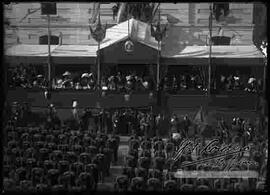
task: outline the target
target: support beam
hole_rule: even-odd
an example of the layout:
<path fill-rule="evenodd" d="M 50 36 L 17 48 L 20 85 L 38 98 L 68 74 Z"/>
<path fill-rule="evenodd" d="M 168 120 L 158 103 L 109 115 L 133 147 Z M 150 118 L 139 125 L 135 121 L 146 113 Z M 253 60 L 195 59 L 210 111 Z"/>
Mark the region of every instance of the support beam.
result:
<path fill-rule="evenodd" d="M 101 82 L 100 84 L 101 80 L 100 75 L 100 42 L 98 42 L 98 46 L 97 57 L 97 86 L 99 90 L 101 86 L 100 87 Z"/>
<path fill-rule="evenodd" d="M 211 60 L 212 56 L 211 57 L 212 53 L 212 21 L 213 23 L 212 19 L 213 15 L 212 10 L 212 6 L 210 3 L 210 9 L 209 24 L 209 36 L 210 34 L 209 43 L 209 57 L 208 72 L 208 84 L 207 93 L 209 97 L 211 94 L 211 72 L 212 58 Z"/>
<path fill-rule="evenodd" d="M 158 41 L 158 45 L 157 56 L 157 75 L 156 75 L 157 89 L 158 89 L 160 82 L 160 41 Z"/>
<path fill-rule="evenodd" d="M 51 89 L 52 85 L 51 78 L 51 55 L 50 40 L 51 36 L 50 25 L 50 16 L 49 14 L 47 15 L 48 21 L 48 86 L 49 84 L 48 88 Z"/>

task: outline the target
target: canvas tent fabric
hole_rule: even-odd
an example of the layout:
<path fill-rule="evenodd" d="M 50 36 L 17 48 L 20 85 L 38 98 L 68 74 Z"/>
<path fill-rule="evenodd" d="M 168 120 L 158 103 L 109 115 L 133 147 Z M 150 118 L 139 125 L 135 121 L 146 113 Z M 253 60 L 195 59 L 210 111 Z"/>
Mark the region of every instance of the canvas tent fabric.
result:
<path fill-rule="evenodd" d="M 212 46 L 212 55 L 211 53 L 212 62 L 216 64 L 237 65 L 243 65 L 254 66 L 263 65 L 263 61 L 264 57 L 260 51 L 253 45 L 228 45 L 224 46 Z M 210 46 L 186 46 L 176 52 L 175 51 L 170 53 L 170 51 L 166 51 L 162 52 L 163 61 L 167 64 L 176 65 L 208 65 Z"/>
<path fill-rule="evenodd" d="M 158 44 L 156 40 L 151 35 L 150 25 L 132 18 L 126 21 L 107 29 L 105 38 L 102 42 L 100 48 L 103 49 L 112 45 L 120 42 L 129 38 L 129 37 L 134 41 L 136 41 L 155 49 L 158 49 Z"/>
<path fill-rule="evenodd" d="M 97 46 L 79 45 L 51 45 L 51 57 L 53 63 L 60 64 L 70 63 L 75 64 L 83 64 L 94 63 L 96 56 Z M 48 55 L 48 45 L 33 45 L 21 44 L 10 47 L 5 54 L 8 60 L 13 63 L 19 62 L 28 63 L 46 63 Z"/>
<path fill-rule="evenodd" d="M 19 63 L 23 63 L 30 64 L 30 63 L 37 64 L 42 64 L 47 63 L 48 59 L 48 46 L 46 45 L 31 45 L 23 44 L 19 44 L 10 47 L 4 52 L 6 61 L 9 62 L 10 65 L 15 66 L 19 64 Z M 51 45 L 51 51 L 53 51 L 57 46 L 58 45 Z"/>
<path fill-rule="evenodd" d="M 51 45 L 51 56 L 60 57 L 96 57 L 97 46 L 79 45 Z M 35 45 L 19 44 L 21 45 L 16 45 L 8 49 L 5 54 L 7 56 L 15 56 L 34 57 L 47 57 L 48 55 L 48 46 L 46 45 Z"/>
<path fill-rule="evenodd" d="M 189 34 L 180 29 L 178 34 L 172 30 L 175 27 L 170 27 L 164 39 L 161 50 L 161 63 L 169 65 L 207 65 L 209 56 L 209 46 L 203 46 L 201 40 L 197 40 Z M 126 21 L 107 29 L 106 35 L 100 46 L 100 49 L 111 48 L 117 44 L 121 44 L 130 37 L 132 41 L 137 42 L 147 47 L 142 49 L 146 50 L 151 47 L 154 51 L 158 49 L 158 43 L 151 35 L 150 25 L 132 18 Z M 238 65 L 251 65 L 255 66 L 264 64 L 263 61 L 264 57 L 261 51 L 260 51 L 253 45 L 236 45 L 216 46 L 212 46 L 212 53 L 213 63 L 219 64 Z M 57 64 L 74 63 L 74 64 L 95 63 L 97 49 L 97 45 L 51 45 L 51 54 L 53 62 Z M 14 61 L 25 60 L 28 62 L 41 60 L 45 62 L 48 55 L 48 45 L 30 45 L 20 44 L 8 48 L 4 55 L 17 60 Z M 192 40 L 192 43 L 190 43 L 180 44 L 183 37 L 188 40 Z M 193 43 L 198 45 L 189 45 Z M 120 57 L 126 55 L 119 55 Z M 119 52 L 125 52 L 124 50 Z M 146 53 L 148 52 L 140 51 Z"/>
<path fill-rule="evenodd" d="M 48 55 L 48 46 L 46 45 L 31 45 L 23 44 L 19 44 L 14 46 L 13 46 L 7 49 L 5 53 L 6 56 L 14 56 L 31 57 L 47 57 Z M 51 51 L 53 51 L 57 46 L 58 45 L 51 45 Z"/>
<path fill-rule="evenodd" d="M 97 46 L 79 45 L 63 45 L 56 47 L 52 52 L 52 56 L 59 57 L 96 57 Z"/>
<path fill-rule="evenodd" d="M 253 45 L 246 45 L 244 46 L 212 46 L 212 54 L 213 62 L 225 63 L 233 65 L 252 65 L 254 66 L 263 65 L 263 61 L 264 57 L 262 53 Z M 62 45 L 60 46 L 51 46 L 51 53 L 52 59 L 56 60 L 55 63 L 85 63 L 94 62 L 96 57 L 97 46 L 77 45 Z M 208 64 L 209 52 L 209 46 L 187 46 L 175 54 L 166 53 L 162 52 L 162 62 L 171 65 L 204 65 Z M 8 49 L 5 54 L 8 59 L 13 60 L 17 61 L 24 60 L 22 61 L 32 62 L 39 61 L 46 62 L 48 55 L 48 46 L 44 45 L 16 45 Z"/>
<path fill-rule="evenodd" d="M 215 58 L 263 58 L 263 56 L 261 52 L 253 45 L 241 45 L 235 46 L 237 45 L 231 46 L 233 45 L 226 46 L 228 45 L 224 46 L 222 45 L 218 46 L 214 45 L 216 46 L 212 46 L 212 57 Z M 166 51 L 163 54 L 164 57 L 179 58 L 183 57 L 200 58 L 209 58 L 209 53 L 210 47 L 208 46 L 187 46 L 180 50 L 179 49 L 177 53 L 172 54 L 169 52 L 165 53 Z"/>
<path fill-rule="evenodd" d="M 97 48 L 97 46 L 95 45 L 60 45 L 53 50 L 51 54 L 52 58 L 52 62 L 58 64 L 66 64 L 70 63 L 75 64 L 86 64 L 95 63 Z"/>

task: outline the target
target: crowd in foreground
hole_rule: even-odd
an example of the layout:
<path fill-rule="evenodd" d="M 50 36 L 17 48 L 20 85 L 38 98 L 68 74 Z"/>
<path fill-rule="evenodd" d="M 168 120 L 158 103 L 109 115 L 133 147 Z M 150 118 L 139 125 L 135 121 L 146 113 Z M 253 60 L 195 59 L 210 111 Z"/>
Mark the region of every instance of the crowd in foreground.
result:
<path fill-rule="evenodd" d="M 11 118 L 6 127 L 6 136 L 7 140 L 4 149 L 4 186 L 6 191 L 61 191 L 65 190 L 72 191 L 92 191 L 97 189 L 97 184 L 104 182 L 104 178 L 110 176 L 110 166 L 118 161 L 118 157 L 120 137 L 113 132 L 109 135 L 100 132 L 92 131 L 85 129 L 74 130 L 67 126 L 53 124 L 52 120 L 48 120 L 50 125 L 35 127 L 17 127 L 15 118 Z M 251 150 L 242 154 L 242 157 L 257 162 L 252 166 L 236 166 L 233 170 L 255 170 L 260 173 L 260 178 L 246 179 L 242 178 L 204 179 L 190 179 L 186 178 L 178 179 L 174 177 L 174 173 L 179 169 L 186 170 L 201 170 L 208 171 L 210 170 L 219 171 L 218 167 L 205 164 L 199 165 L 194 165 L 186 167 L 182 166 L 185 162 L 190 162 L 206 157 L 195 154 L 184 153 L 177 161 L 173 159 L 181 141 L 186 138 L 195 139 L 189 133 L 192 121 L 185 123 L 183 132 L 177 128 L 177 119 L 174 115 L 171 122 L 172 133 L 179 133 L 177 137 L 170 135 L 168 139 L 164 139 L 159 135 L 151 136 L 133 131 L 128 143 L 129 147 L 127 156 L 126 156 L 122 174 L 115 178 L 115 191 L 174 191 L 178 190 L 185 191 L 240 191 L 263 190 L 266 176 L 267 153 L 267 146 L 268 142 L 267 137 L 263 137 L 261 131 L 253 124 L 248 124 L 248 122 L 239 118 L 235 118 L 230 125 L 221 120 L 215 137 L 220 139 L 220 145 L 232 143 L 242 146 L 250 145 Z M 208 140 L 198 131 L 195 137 L 200 139 L 204 145 Z M 234 131 L 237 134 L 230 134 Z"/>
<path fill-rule="evenodd" d="M 239 118 L 234 118 L 231 124 L 226 124 L 222 119 L 219 123 L 214 138 L 218 138 L 219 142 L 216 146 L 224 146 L 227 144 L 236 144 L 242 147 L 249 145 L 250 150 L 240 154 L 240 159 L 243 159 L 255 162 L 254 164 L 247 165 L 239 164 L 233 167 L 230 171 L 241 171 L 245 170 L 256 171 L 260 174 L 259 178 L 251 178 L 247 179 L 243 178 L 184 178 L 178 179 L 174 177 L 177 170 L 192 171 L 222 171 L 224 167 L 220 167 L 216 164 L 200 163 L 187 166 L 181 166 L 188 163 L 210 157 L 198 151 L 192 153 L 187 152 L 182 155 L 179 159 L 175 160 L 175 157 L 179 148 L 179 144 L 185 139 L 195 140 L 199 138 L 204 147 L 209 142 L 209 138 L 202 137 L 198 131 L 195 135 L 189 135 L 188 130 L 178 131 L 174 131 L 180 133 L 176 136 L 172 136 L 167 139 L 163 139 L 158 136 L 151 138 L 144 136 L 132 135 L 129 141 L 129 149 L 122 175 L 117 178 L 115 188 L 120 191 L 143 191 L 146 189 L 152 191 L 173 191 L 177 190 L 188 191 L 239 191 L 237 192 L 262 190 L 263 188 L 266 176 L 268 150 L 267 152 L 268 139 L 262 135 L 254 124 L 251 124 L 244 120 Z M 172 122 L 171 127 L 175 129 L 177 123 Z M 216 153 L 212 155 L 217 155 L 220 153 Z"/>
<path fill-rule="evenodd" d="M 8 141 L 4 151 L 4 185 L 6 191 L 45 191 L 49 190 L 56 191 L 62 190 L 75 191 L 91 191 L 96 190 L 98 182 L 104 182 L 104 178 L 110 175 L 110 163 L 117 163 L 117 154 L 119 143 L 119 136 L 115 135 L 108 136 L 104 134 L 99 134 L 95 135 L 87 132 L 73 131 L 68 128 L 63 128 L 56 130 L 43 129 L 38 127 L 15 127 L 9 126 L 7 130 L 8 134 Z"/>
<path fill-rule="evenodd" d="M 53 79 L 53 88 L 57 90 L 63 89 L 82 90 L 95 90 L 99 89 L 106 91 L 122 93 L 135 92 L 150 91 L 156 89 L 155 81 L 153 77 L 135 73 L 136 72 L 118 72 L 114 74 L 101 75 L 101 82 L 99 88 L 97 85 L 96 75 L 92 72 L 88 73 L 87 72 L 83 73 L 65 71 L 63 74 Z M 9 87 L 38 88 L 48 88 L 48 82 L 42 71 L 37 71 L 33 65 L 28 66 L 20 65 L 14 69 L 10 69 L 8 75 L 8 81 Z M 183 74 L 178 74 L 167 75 L 161 79 L 159 86 L 160 89 L 170 93 L 178 93 L 182 91 L 192 90 L 201 91 L 207 91 L 207 87 L 198 74 L 188 74 L 190 73 Z M 259 92 L 263 90 L 262 79 L 260 78 L 256 78 L 252 75 L 241 76 L 237 70 L 234 74 L 224 75 L 220 75 L 217 79 L 216 84 L 216 88 L 221 91 L 230 91 L 239 90 L 254 93 Z"/>

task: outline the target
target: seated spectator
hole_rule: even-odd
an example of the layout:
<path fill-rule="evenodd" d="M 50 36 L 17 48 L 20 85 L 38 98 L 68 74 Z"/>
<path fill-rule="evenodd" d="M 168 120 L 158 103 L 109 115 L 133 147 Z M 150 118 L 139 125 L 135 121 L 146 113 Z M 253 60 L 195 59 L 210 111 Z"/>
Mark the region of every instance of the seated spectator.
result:
<path fill-rule="evenodd" d="M 136 177 L 132 179 L 131 184 L 131 191 L 134 192 L 143 191 L 144 189 L 144 185 L 145 187 L 144 181 L 142 177 Z"/>
<path fill-rule="evenodd" d="M 159 179 L 155 178 L 149 178 L 147 181 L 147 185 L 148 189 L 146 190 L 151 191 L 160 191 L 162 188 L 161 181 Z"/>
<path fill-rule="evenodd" d="M 186 77 L 185 75 L 181 75 L 180 78 L 180 88 L 181 90 L 186 89 L 188 88 L 187 84 Z"/>
<path fill-rule="evenodd" d="M 176 77 L 174 74 L 172 82 L 172 90 L 175 94 L 178 90 L 178 82 Z"/>
<path fill-rule="evenodd" d="M 67 71 L 64 73 L 63 74 L 63 83 L 62 84 L 63 88 L 69 88 L 73 87 L 73 83 L 71 77 L 71 73 Z"/>
<path fill-rule="evenodd" d="M 113 76 L 112 76 L 108 78 L 108 89 L 112 91 L 115 91 L 116 89 L 115 77 Z"/>
<path fill-rule="evenodd" d="M 232 85 L 234 85 L 234 81 L 233 76 L 231 73 L 227 79 L 227 81 L 226 90 L 230 90 L 231 91 L 232 90 L 234 86 Z"/>
<path fill-rule="evenodd" d="M 124 176 L 118 176 L 116 179 L 115 189 L 120 192 L 124 191 L 125 193 L 128 189 L 129 181 L 127 177 L 123 175 Z"/>
<path fill-rule="evenodd" d="M 238 70 L 233 78 L 234 80 L 234 89 L 239 89 L 237 90 L 241 89 L 241 80 Z"/>
<path fill-rule="evenodd" d="M 227 81 L 225 76 L 223 75 L 221 75 L 220 78 L 220 88 L 221 90 L 225 90 L 226 89 Z"/>
<path fill-rule="evenodd" d="M 89 73 L 89 77 L 88 84 L 91 90 L 94 90 L 95 89 L 96 81 L 94 76 L 93 73 Z"/>
<path fill-rule="evenodd" d="M 169 84 L 169 80 L 167 76 L 165 76 L 163 82 L 163 86 L 162 87 L 164 91 L 169 91 L 170 87 Z"/>
<path fill-rule="evenodd" d="M 88 73 L 84 73 L 81 75 L 80 84 L 82 87 L 82 89 L 89 89 L 90 87 L 88 83 L 89 75 Z"/>
<path fill-rule="evenodd" d="M 256 80 L 257 81 L 255 77 L 251 75 L 249 79 L 248 78 L 248 83 L 246 88 L 245 89 L 246 91 L 251 92 L 256 92 L 256 86 L 257 88 L 256 84 Z"/>

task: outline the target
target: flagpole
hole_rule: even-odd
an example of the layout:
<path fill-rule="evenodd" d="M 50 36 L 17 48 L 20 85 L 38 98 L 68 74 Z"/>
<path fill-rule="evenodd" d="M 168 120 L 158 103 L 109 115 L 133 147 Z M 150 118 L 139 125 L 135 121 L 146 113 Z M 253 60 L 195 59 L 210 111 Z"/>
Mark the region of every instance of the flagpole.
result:
<path fill-rule="evenodd" d="M 209 41 L 209 57 L 208 72 L 208 84 L 207 93 L 209 97 L 211 93 L 210 94 L 211 86 L 211 68 L 212 58 L 211 60 L 212 54 L 212 6 L 210 3 L 210 9 L 209 24 L 209 32 L 210 36 Z"/>
<path fill-rule="evenodd" d="M 158 41 L 158 45 L 157 58 L 157 88 L 158 90 L 160 79 L 159 80 L 160 75 L 160 51 L 159 53 L 160 45 L 160 41 Z"/>
<path fill-rule="evenodd" d="M 267 77 L 266 79 L 267 75 L 267 58 L 268 57 L 264 56 L 264 68 L 263 75 L 264 73 L 263 78 L 263 96 L 266 100 L 266 95 L 267 97 L 266 92 L 266 87 Z"/>
<path fill-rule="evenodd" d="M 160 77 L 160 50 L 159 52 L 160 48 L 160 40 L 158 40 L 158 44 L 157 57 L 157 77 L 156 75 L 157 79 L 157 91 L 159 87 Z M 158 25 L 160 25 L 160 9 L 159 7 L 159 12 Z"/>
<path fill-rule="evenodd" d="M 98 52 L 97 61 L 98 61 L 97 66 L 97 70 L 98 68 L 97 73 L 97 82 L 98 80 L 97 86 L 99 90 L 100 86 L 100 42 L 98 42 L 98 50 L 97 54 Z"/>
<path fill-rule="evenodd" d="M 48 86 L 49 84 L 48 88 L 51 89 L 51 55 L 50 40 L 51 36 L 50 25 L 50 16 L 49 14 L 47 15 L 48 21 Z"/>

